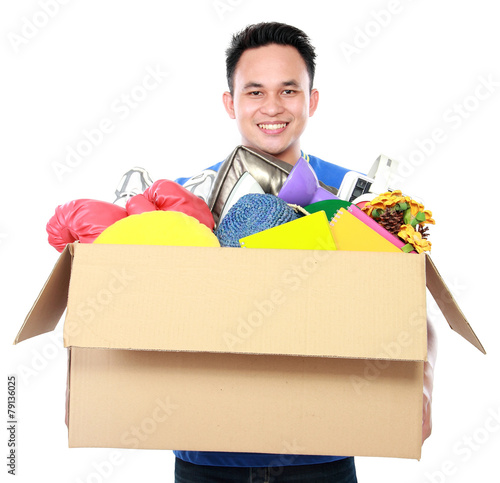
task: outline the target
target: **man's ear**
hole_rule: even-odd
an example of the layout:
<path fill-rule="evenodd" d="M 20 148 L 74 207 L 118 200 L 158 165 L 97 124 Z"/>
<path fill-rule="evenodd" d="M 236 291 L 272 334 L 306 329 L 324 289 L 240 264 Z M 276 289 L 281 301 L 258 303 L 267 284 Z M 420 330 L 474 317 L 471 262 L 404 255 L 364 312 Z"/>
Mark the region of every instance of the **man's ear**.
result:
<path fill-rule="evenodd" d="M 227 91 L 223 93 L 223 103 L 225 108 L 231 119 L 235 119 L 234 103 L 233 98 L 233 97 L 230 92 Z"/>
<path fill-rule="evenodd" d="M 312 89 L 310 96 L 309 107 L 309 117 L 311 117 L 315 112 L 317 108 L 319 100 L 319 93 L 317 89 Z"/>

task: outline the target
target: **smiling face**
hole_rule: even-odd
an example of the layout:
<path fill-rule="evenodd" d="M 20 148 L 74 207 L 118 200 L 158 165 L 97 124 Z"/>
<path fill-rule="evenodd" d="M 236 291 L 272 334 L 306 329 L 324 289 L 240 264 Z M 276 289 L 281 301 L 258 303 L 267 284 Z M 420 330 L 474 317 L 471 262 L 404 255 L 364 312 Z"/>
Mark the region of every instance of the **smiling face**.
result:
<path fill-rule="evenodd" d="M 300 158 L 300 137 L 306 127 L 308 118 L 314 114 L 318 101 L 318 92 L 314 89 L 310 92 L 310 82 L 305 62 L 295 47 L 271 44 L 263 47 L 247 49 L 240 58 L 234 72 L 233 95 L 226 91 L 223 96 L 224 105 L 231 118 L 236 119 L 238 128 L 241 134 L 243 145 L 259 149 L 293 165 Z"/>

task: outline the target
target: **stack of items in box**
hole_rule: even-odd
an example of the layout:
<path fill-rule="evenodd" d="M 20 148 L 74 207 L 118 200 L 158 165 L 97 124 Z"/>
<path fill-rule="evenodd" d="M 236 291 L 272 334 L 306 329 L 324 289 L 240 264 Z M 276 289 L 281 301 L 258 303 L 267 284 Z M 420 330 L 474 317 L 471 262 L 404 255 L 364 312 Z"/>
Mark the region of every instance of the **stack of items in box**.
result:
<path fill-rule="evenodd" d="M 215 232 L 222 246 L 239 246 L 251 248 L 279 248 L 318 249 L 387 252 L 429 252 L 431 244 L 427 239 L 427 224 L 434 224 L 431 211 L 424 209 L 423 205 L 398 191 L 382 193 L 363 205 L 362 209 L 352 202 L 340 199 L 328 191 L 320 187 L 312 169 L 304 159 L 300 158 L 286 179 L 276 198 L 285 201 L 296 208 L 303 207 L 299 214 L 312 216 L 295 216 L 293 220 L 277 217 L 270 206 L 277 202 L 272 200 L 273 195 L 256 192 L 249 194 L 240 191 L 240 198 L 235 201 L 235 193 L 241 187 L 237 182 L 228 199 L 231 207 L 219 221 L 219 225 Z"/>

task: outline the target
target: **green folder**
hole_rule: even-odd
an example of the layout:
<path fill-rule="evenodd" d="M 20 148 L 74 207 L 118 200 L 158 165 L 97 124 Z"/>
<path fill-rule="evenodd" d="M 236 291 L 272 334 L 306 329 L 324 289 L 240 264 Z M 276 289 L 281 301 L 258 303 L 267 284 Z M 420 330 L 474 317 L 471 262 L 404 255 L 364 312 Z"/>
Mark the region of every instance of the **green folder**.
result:
<path fill-rule="evenodd" d="M 325 200 L 314 203 L 303 208 L 311 214 L 320 211 L 324 211 L 329 222 L 333 218 L 339 209 L 342 208 L 347 209 L 352 203 L 344 200 L 336 199 L 329 200 Z"/>

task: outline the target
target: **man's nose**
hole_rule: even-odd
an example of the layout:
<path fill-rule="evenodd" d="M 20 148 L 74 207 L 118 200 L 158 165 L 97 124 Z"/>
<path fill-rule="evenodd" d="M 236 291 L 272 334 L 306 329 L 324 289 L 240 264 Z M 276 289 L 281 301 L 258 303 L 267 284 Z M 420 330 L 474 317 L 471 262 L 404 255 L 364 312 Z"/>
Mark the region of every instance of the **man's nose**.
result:
<path fill-rule="evenodd" d="M 284 107 L 281 99 L 279 95 L 269 94 L 271 95 L 266 96 L 265 102 L 262 104 L 261 109 L 262 112 L 270 116 L 275 116 L 280 113 L 284 111 Z"/>

